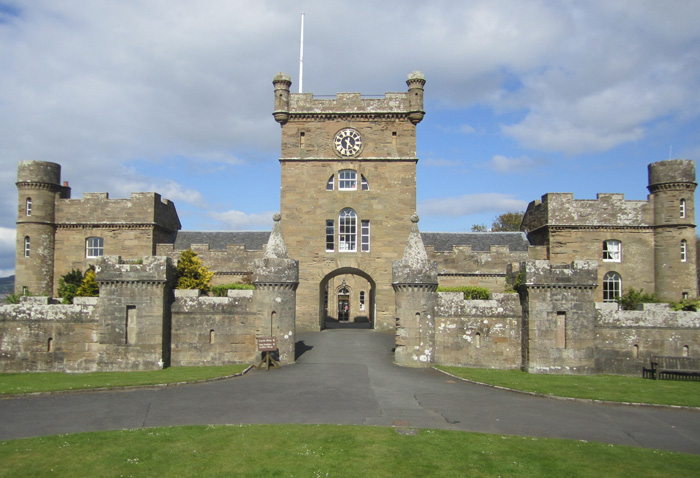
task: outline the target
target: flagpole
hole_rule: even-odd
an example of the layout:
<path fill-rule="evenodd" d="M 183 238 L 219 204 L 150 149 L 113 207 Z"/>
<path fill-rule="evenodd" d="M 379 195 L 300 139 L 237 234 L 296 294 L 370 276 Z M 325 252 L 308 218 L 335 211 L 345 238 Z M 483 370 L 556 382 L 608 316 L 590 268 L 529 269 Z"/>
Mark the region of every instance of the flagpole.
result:
<path fill-rule="evenodd" d="M 299 77 L 299 93 L 302 93 L 303 89 L 303 61 L 304 39 L 304 17 L 305 15 L 302 11 L 301 16 L 301 31 L 300 50 L 300 54 Z"/>

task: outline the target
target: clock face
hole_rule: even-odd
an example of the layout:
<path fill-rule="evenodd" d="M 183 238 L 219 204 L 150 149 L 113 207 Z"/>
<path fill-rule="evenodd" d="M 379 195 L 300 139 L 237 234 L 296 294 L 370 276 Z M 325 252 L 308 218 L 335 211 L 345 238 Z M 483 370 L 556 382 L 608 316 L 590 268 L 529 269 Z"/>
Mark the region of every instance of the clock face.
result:
<path fill-rule="evenodd" d="M 362 146 L 362 142 L 361 135 L 354 128 L 345 128 L 336 133 L 334 139 L 335 149 L 338 154 L 343 157 L 354 157 L 358 155 Z"/>

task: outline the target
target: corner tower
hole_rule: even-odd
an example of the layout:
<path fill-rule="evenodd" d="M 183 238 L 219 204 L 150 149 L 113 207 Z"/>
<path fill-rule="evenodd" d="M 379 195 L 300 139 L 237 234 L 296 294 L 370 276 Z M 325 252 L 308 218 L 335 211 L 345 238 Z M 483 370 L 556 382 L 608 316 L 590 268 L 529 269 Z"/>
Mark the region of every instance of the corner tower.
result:
<path fill-rule="evenodd" d="M 53 289 L 55 230 L 55 216 L 56 198 L 61 197 L 70 197 L 70 188 L 60 186 L 60 165 L 52 162 L 34 161 L 20 161 L 18 168 L 18 179 L 16 184 L 18 191 L 18 206 L 16 254 L 15 292 L 19 294 L 27 293 L 51 296 Z"/>
<path fill-rule="evenodd" d="M 359 93 L 339 93 L 333 98 L 317 97 L 310 93 L 290 93 L 291 79 L 280 73 L 273 80 L 275 95 L 274 118 L 281 124 L 281 199 L 282 229 L 290 256 L 299 260 L 299 287 L 297 291 L 297 327 L 301 330 L 317 330 L 325 327 L 326 320 L 366 322 L 377 329 L 394 330 L 394 291 L 392 287 L 392 262 L 401 258 L 410 232 L 410 218 L 416 208 L 416 126 L 423 118 L 423 88 L 426 81 L 420 72 L 412 72 L 407 79 L 408 92 L 387 93 L 380 97 L 364 97 Z"/>
<path fill-rule="evenodd" d="M 676 159 L 653 163 L 648 166 L 650 198 L 653 202 L 654 222 L 654 262 L 656 293 L 660 299 L 677 301 L 685 297 L 695 298 L 697 294 L 694 193 L 696 186 L 695 165 L 693 161 Z"/>

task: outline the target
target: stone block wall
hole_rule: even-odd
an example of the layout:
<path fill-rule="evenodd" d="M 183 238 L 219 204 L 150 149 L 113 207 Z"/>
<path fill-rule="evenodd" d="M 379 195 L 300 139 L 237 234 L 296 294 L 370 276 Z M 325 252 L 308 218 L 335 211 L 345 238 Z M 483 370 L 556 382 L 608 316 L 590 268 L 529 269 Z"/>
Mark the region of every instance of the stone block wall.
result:
<path fill-rule="evenodd" d="M 595 333 L 595 364 L 597 372 L 630 375 L 641 375 L 642 366 L 649 366 L 650 355 L 693 356 L 700 356 L 700 312 L 673 312 L 667 304 L 644 304 L 640 310 L 634 311 L 618 310 L 617 304 L 599 303 L 596 306 Z"/>
<path fill-rule="evenodd" d="M 489 300 L 465 300 L 462 292 L 439 292 L 437 303 L 435 325 L 436 362 L 443 365 L 461 366 L 482 368 L 517 369 L 521 367 L 521 325 L 522 311 L 518 294 L 514 293 L 502 294 L 492 294 Z"/>
<path fill-rule="evenodd" d="M 55 371 L 82 372 L 96 370 L 98 353 L 96 345 L 99 327 L 99 322 L 95 313 L 96 298 L 76 298 L 74 305 L 54 305 L 48 297 L 23 297 L 21 303 L 16 305 L 0 305 L 0 373 L 38 372 Z"/>
<path fill-rule="evenodd" d="M 220 365 L 238 363 L 254 363 L 257 357 L 256 335 L 270 335 L 269 323 L 266 329 L 257 314 L 253 290 L 229 290 L 229 297 L 199 297 L 198 291 L 176 290 L 172 310 L 171 366 Z"/>

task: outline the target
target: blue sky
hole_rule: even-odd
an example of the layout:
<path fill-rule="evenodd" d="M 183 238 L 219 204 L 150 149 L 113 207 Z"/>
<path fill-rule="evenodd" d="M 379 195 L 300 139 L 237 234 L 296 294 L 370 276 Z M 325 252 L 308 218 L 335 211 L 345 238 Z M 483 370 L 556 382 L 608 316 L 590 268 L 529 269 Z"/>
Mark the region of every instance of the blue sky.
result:
<path fill-rule="evenodd" d="M 597 192 L 621 192 L 629 199 L 646 199 L 647 163 L 671 158 L 700 158 L 700 1 L 531 1 L 371 1 L 99 0 L 0 1 L 0 185 L 0 276 L 13 273 L 16 208 L 16 165 L 23 158 L 59 162 L 76 198 L 84 192 L 109 192 L 111 197 L 127 197 L 131 191 L 156 191 L 175 202 L 185 230 L 268 230 L 279 207 L 279 126 L 272 117 L 273 101 L 272 77 L 279 71 L 292 75 L 294 92 L 298 87 L 300 13 L 305 12 L 304 92 L 327 95 L 346 90 L 372 94 L 406 90 L 406 75 L 416 69 L 426 74 L 425 119 L 418 127 L 418 209 L 422 231 L 470 231 L 472 224 L 490 224 L 494 217 L 509 210 L 521 210 L 547 192 L 571 192 L 579 199 L 594 198 Z"/>

